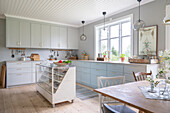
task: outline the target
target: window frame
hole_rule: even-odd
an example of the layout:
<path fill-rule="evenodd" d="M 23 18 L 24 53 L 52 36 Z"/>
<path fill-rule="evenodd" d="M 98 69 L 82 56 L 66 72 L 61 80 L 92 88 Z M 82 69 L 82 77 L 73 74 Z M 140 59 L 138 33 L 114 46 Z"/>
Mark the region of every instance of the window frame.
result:
<path fill-rule="evenodd" d="M 133 16 L 132 14 L 112 21 L 111 22 L 107 22 L 106 27 L 107 29 L 108 27 L 107 38 L 105 39 L 101 39 L 101 29 L 103 29 L 103 27 L 101 27 L 102 25 L 95 26 L 95 33 L 96 31 L 95 35 L 96 35 L 95 38 L 96 42 L 95 40 L 95 45 L 96 45 L 94 49 L 96 50 L 94 50 L 95 52 L 95 58 L 97 58 L 97 53 L 98 55 L 97 51 L 100 53 L 101 53 L 101 41 L 103 40 L 107 40 L 107 50 L 111 51 L 111 39 L 114 39 L 119 38 L 119 48 L 118 55 L 119 57 L 121 53 L 122 54 L 123 51 L 122 50 L 123 47 L 122 40 L 124 37 L 131 37 L 130 46 L 131 46 L 130 49 L 130 56 L 132 56 L 134 52 L 133 49 L 133 31 L 132 27 L 133 21 Z M 131 32 L 130 35 L 127 35 L 123 36 L 122 33 L 122 25 L 126 23 L 127 23 L 130 22 L 131 24 L 131 30 L 130 28 Z M 113 26 L 117 26 L 115 25 L 119 25 L 119 37 L 111 37 L 111 27 Z M 100 30 L 97 32 L 100 34 L 96 34 L 97 33 L 96 30 Z M 98 40 L 96 39 L 97 35 L 98 35 Z M 124 20 L 127 19 L 130 18 L 129 20 Z M 97 50 L 95 49 L 97 48 L 99 49 Z M 111 53 L 110 51 L 110 55 L 111 57 Z M 98 44 L 96 44 L 97 42 Z M 98 45 L 98 47 L 96 46 Z M 108 24 L 110 25 L 107 25 Z"/>

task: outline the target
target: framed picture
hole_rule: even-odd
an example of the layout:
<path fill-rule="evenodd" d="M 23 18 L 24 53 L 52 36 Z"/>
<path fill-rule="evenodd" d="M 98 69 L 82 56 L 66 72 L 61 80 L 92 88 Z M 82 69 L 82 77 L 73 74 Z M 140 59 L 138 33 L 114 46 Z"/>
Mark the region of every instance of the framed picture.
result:
<path fill-rule="evenodd" d="M 152 26 L 150 26 L 140 29 L 139 30 L 138 45 L 138 49 L 139 55 L 157 55 L 157 47 L 158 43 L 157 45 L 158 41 L 157 43 L 158 37 L 158 26 L 156 25 Z"/>

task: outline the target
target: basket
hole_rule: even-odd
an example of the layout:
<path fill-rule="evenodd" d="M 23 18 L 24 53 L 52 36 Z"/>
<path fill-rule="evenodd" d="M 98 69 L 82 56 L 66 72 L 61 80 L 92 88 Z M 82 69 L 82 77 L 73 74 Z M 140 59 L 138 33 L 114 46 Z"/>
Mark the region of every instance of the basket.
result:
<path fill-rule="evenodd" d="M 59 66 L 65 66 L 69 64 L 65 63 L 61 63 L 55 62 L 53 63 Z"/>

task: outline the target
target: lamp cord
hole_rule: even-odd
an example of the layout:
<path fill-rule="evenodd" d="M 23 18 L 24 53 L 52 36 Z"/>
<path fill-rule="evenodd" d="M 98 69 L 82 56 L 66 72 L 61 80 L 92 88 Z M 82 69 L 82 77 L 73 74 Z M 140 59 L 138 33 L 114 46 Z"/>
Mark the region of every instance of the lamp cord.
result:
<path fill-rule="evenodd" d="M 139 3 L 139 23 L 140 21 L 140 1 Z"/>

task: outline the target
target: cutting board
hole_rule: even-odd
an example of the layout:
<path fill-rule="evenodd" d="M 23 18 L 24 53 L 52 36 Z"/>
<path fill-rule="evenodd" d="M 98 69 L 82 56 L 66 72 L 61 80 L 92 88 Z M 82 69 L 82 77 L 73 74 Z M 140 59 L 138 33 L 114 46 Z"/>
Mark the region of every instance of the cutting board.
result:
<path fill-rule="evenodd" d="M 3 65 L 1 71 L 1 80 L 0 78 L 1 82 L 2 88 L 5 88 L 5 84 L 6 72 L 6 67 L 7 66 Z"/>

